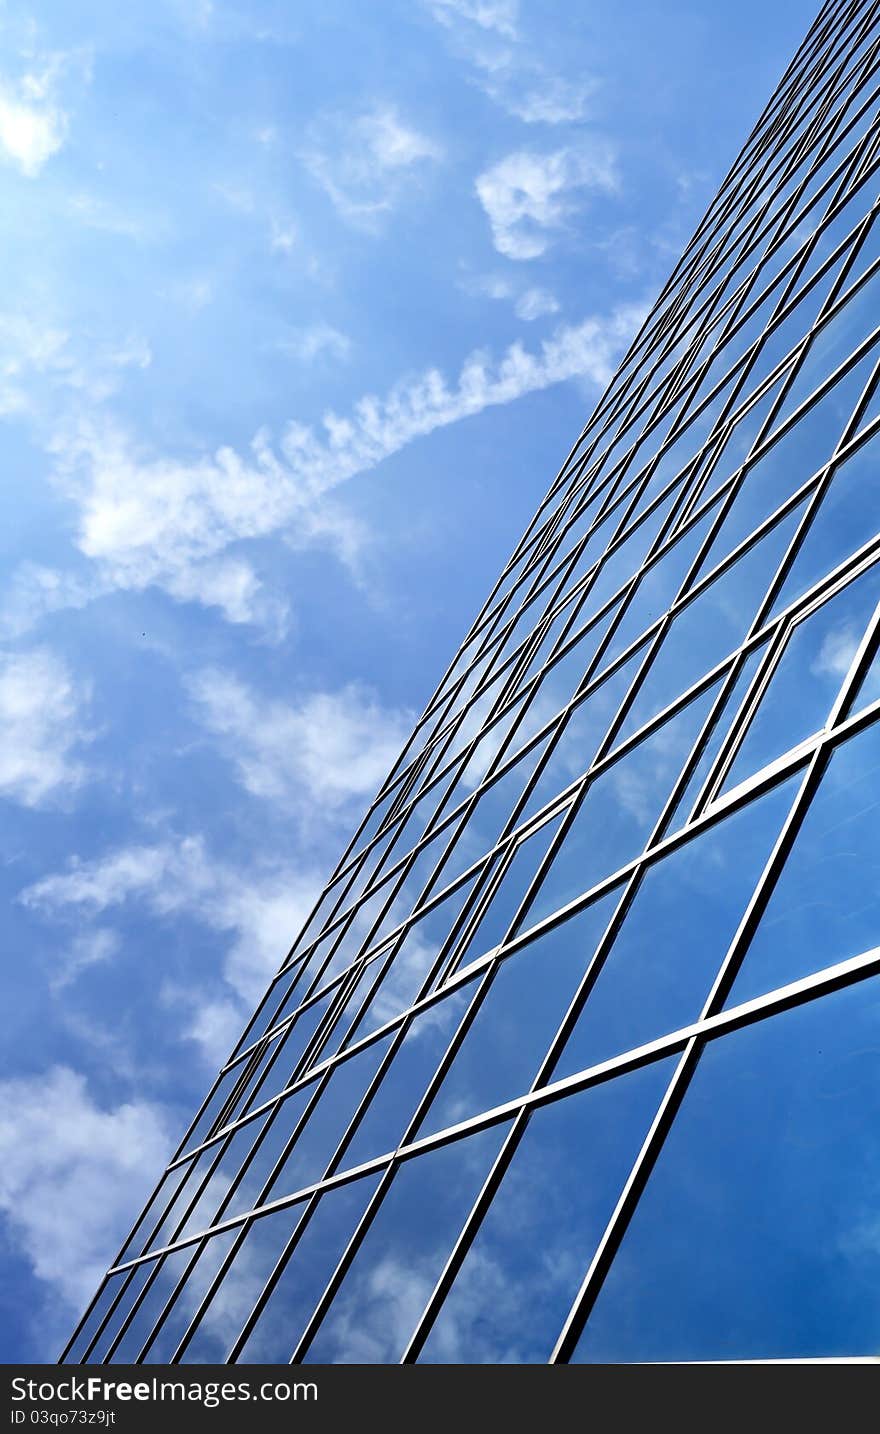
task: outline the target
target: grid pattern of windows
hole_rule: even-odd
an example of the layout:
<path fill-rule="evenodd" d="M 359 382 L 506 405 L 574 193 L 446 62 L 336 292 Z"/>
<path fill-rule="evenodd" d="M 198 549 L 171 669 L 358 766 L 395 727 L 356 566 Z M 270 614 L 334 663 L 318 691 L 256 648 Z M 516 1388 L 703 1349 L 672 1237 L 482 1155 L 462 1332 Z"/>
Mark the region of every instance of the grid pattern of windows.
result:
<path fill-rule="evenodd" d="M 880 333 L 880 0 L 828 0 L 515 552 L 63 1355 L 68 1362 L 521 1362 L 856 1355 L 880 1349 L 877 1064 L 880 1011 Z"/>

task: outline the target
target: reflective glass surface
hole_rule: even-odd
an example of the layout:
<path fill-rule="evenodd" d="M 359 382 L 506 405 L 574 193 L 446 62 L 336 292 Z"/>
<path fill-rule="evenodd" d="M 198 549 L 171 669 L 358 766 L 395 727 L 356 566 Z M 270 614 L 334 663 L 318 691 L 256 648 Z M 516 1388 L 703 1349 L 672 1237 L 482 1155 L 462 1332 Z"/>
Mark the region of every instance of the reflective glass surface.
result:
<path fill-rule="evenodd" d="M 619 888 L 502 961 L 496 970 L 452 1064 L 418 1131 L 419 1136 L 437 1130 L 526 1092 L 531 1087 L 543 1057 L 592 958 L 620 897 Z"/>
<path fill-rule="evenodd" d="M 877 879 L 880 850 L 880 726 L 874 726 L 834 751 L 819 788 L 809 808 L 756 931 L 746 951 L 741 968 L 728 999 L 730 1006 L 880 945 L 880 884 Z"/>
<path fill-rule="evenodd" d="M 463 1223 L 499 1149 L 507 1126 L 489 1129 L 401 1164 L 332 1304 L 306 1354 L 307 1363 L 391 1363 L 399 1361 Z"/>
<path fill-rule="evenodd" d="M 880 989 L 873 979 L 721 1038 L 708 1046 L 578 1345 L 576 1361 L 681 1360 L 875 1355 L 880 1343 L 880 1311 L 876 1297 L 880 1258 L 877 1240 L 876 1190 L 880 1158 L 880 1086 L 876 1075 L 880 1036 Z"/>
<path fill-rule="evenodd" d="M 282 1364 L 288 1362 L 305 1329 L 306 1324 L 344 1250 L 378 1185 L 378 1177 L 367 1177 L 325 1194 L 307 1221 L 277 1282 L 237 1356 L 236 1363 Z"/>
<path fill-rule="evenodd" d="M 688 751 L 708 712 L 714 692 L 711 688 L 667 721 L 664 725 L 596 777 L 591 783 L 524 921 L 531 925 L 591 888 L 594 884 L 639 854 L 659 817 Z"/>
<path fill-rule="evenodd" d="M 874 1250 L 876 975 L 880 967 L 880 721 L 868 705 L 880 701 L 880 524 L 878 359 L 877 72 L 880 8 L 858 0 L 825 5 L 615 373 L 336 867 L 201 1110 L 125 1244 L 125 1258 L 172 1248 L 110 1278 L 64 1358 L 193 1362 L 319 1360 L 532 1361 L 560 1358 L 629 1360 L 875 1353 Z M 677 1083 L 625 1201 L 619 1199 L 674 1069 Z M 578 1295 L 600 1241 L 603 1256 Z M 297 1203 L 251 1216 L 277 1199 Z"/>
<path fill-rule="evenodd" d="M 496 1195 L 420 1356 L 421 1362 L 456 1363 L 533 1363 L 547 1360 L 675 1066 L 668 1059 L 551 1104 L 532 1115 Z"/>
<path fill-rule="evenodd" d="M 797 790 L 797 779 L 791 779 L 650 867 L 640 884 L 551 1077 L 556 1080 L 642 1044 L 697 1019 Z"/>

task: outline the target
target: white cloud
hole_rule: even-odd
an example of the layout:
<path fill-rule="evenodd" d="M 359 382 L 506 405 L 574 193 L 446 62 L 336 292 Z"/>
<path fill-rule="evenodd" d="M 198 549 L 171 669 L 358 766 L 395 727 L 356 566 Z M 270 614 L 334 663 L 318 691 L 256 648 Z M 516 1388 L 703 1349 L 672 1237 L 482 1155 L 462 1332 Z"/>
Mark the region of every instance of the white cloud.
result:
<path fill-rule="evenodd" d="M 435 19 L 446 26 L 461 20 L 470 22 L 487 31 L 493 31 L 508 39 L 516 39 L 519 9 L 518 0 L 426 0 L 428 8 Z"/>
<path fill-rule="evenodd" d="M 0 415 L 35 415 L 45 399 L 45 386 L 69 391 L 73 396 L 96 405 L 113 395 L 119 387 L 121 372 L 132 367 L 144 369 L 152 362 L 152 354 L 146 340 L 135 332 L 114 343 L 95 346 L 86 360 L 69 330 L 45 320 L 8 311 L 0 313 Z"/>
<path fill-rule="evenodd" d="M 182 307 L 193 314 L 201 312 L 213 302 L 215 297 L 215 286 L 212 278 L 204 274 L 196 274 L 182 280 L 178 280 L 169 285 L 168 289 L 160 292 L 158 296 Z"/>
<path fill-rule="evenodd" d="M 95 920 L 109 911 L 135 905 L 161 918 L 183 915 L 231 938 L 222 963 L 223 985 L 214 984 L 209 992 L 169 988 L 165 994 L 169 1003 L 183 1007 L 187 1023 L 184 1034 L 201 1044 L 209 1064 L 217 1066 L 217 1041 L 237 1024 L 237 1036 L 245 1017 L 280 964 L 313 904 L 323 874 L 305 864 L 260 866 L 249 871 L 211 859 L 201 836 L 169 837 L 153 844 L 131 844 L 91 861 L 72 860 L 65 871 L 48 875 L 20 892 L 19 900 L 29 910 L 59 920 Z"/>
<path fill-rule="evenodd" d="M 523 89 L 522 84 L 510 83 L 504 86 L 497 84 L 490 88 L 490 93 L 511 113 L 526 123 L 559 124 L 575 122 L 586 118 L 590 100 L 599 87 L 598 81 L 592 78 L 576 82 L 570 82 L 561 77 L 543 75 L 531 88 Z"/>
<path fill-rule="evenodd" d="M 10 1238 L 34 1268 L 34 1273 L 71 1307 L 78 1310 L 90 1299 L 131 1222 L 133 1212 L 139 1207 L 170 1155 L 170 1139 L 160 1107 L 140 1099 L 104 1110 L 92 1100 L 82 1076 L 66 1066 L 57 1066 L 42 1075 L 0 1082 L 0 1205 Z"/>
<path fill-rule="evenodd" d="M 548 154 L 520 150 L 509 155 L 476 178 L 476 191 L 489 219 L 495 247 L 508 258 L 524 260 L 540 257 L 550 245 L 555 231 L 563 228 L 576 207 L 570 195 L 576 190 L 611 192 L 617 188 L 618 182 L 613 150 L 606 142 L 594 140 L 579 147 L 567 147 Z"/>
<path fill-rule="evenodd" d="M 67 128 L 67 116 L 57 107 L 26 102 L 5 88 L 0 91 L 0 146 L 7 159 L 11 161 L 28 177 L 35 177 L 51 157 L 62 148 Z"/>
<path fill-rule="evenodd" d="M 77 416 L 58 429 L 48 445 L 55 459 L 54 479 L 71 500 L 77 513 L 76 542 L 80 553 L 94 565 L 94 587 L 80 578 L 33 566 L 18 575 L 6 605 L 6 629 L 19 630 L 28 617 L 63 606 L 66 594 L 76 606 L 88 600 L 91 593 L 159 586 L 175 598 L 219 607 L 229 621 L 261 623 L 274 635 L 285 631 L 286 605 L 265 591 L 249 557 L 226 551 L 233 545 L 281 534 L 294 548 L 321 542 L 333 548 L 344 562 L 354 560 L 361 537 L 357 524 L 327 498 L 335 488 L 439 428 L 566 380 L 581 379 L 598 388 L 608 383 L 621 350 L 643 315 L 635 306 L 621 306 L 608 316 L 560 326 L 532 352 L 517 341 L 497 361 L 481 351 L 470 354 L 452 384 L 435 368 L 395 386 L 383 396 L 366 395 L 344 416 L 329 411 L 318 428 L 292 421 L 274 448 L 266 432 L 258 433 L 246 455 L 226 446 L 195 459 L 158 456 L 142 449 L 127 431 L 102 416 Z"/>
<path fill-rule="evenodd" d="M 554 295 L 545 289 L 537 288 L 531 288 L 520 296 L 515 305 L 515 311 L 518 317 L 526 321 L 532 321 L 544 316 L 558 312 L 560 306 Z"/>
<path fill-rule="evenodd" d="M 320 1360 L 328 1363 L 387 1364 L 398 1361 L 429 1299 L 438 1274 L 430 1259 L 414 1257 L 411 1251 L 404 1257 L 393 1247 L 362 1272 L 358 1272 L 340 1293 L 322 1324 L 319 1339 Z"/>
<path fill-rule="evenodd" d="M 0 796 L 33 808 L 74 791 L 85 779 L 85 768 L 73 757 L 74 749 L 92 737 L 82 725 L 82 713 L 89 694 L 84 685 L 77 682 L 64 662 L 47 649 L 35 649 L 25 652 L 0 654 Z"/>
<path fill-rule="evenodd" d="M 506 275 L 490 274 L 468 276 L 459 282 L 464 292 L 497 301 L 511 300 L 516 317 L 528 322 L 558 312 L 560 308 L 559 302 L 551 292 L 539 287 L 524 289 Z"/>
<path fill-rule="evenodd" d="M 280 350 L 303 362 L 310 362 L 322 355 L 343 361 L 349 357 L 351 350 L 351 341 L 347 336 L 323 320 L 311 325 L 294 331 L 277 345 Z"/>
<path fill-rule="evenodd" d="M 62 93 L 71 77 L 86 84 L 90 77 L 90 59 L 85 51 L 38 53 L 28 43 L 17 53 L 21 71 L 14 77 L 8 73 L 0 79 L 0 155 L 28 178 L 36 178 L 47 163 L 64 145 L 69 127 L 69 107 L 62 99 Z"/>
<path fill-rule="evenodd" d="M 69 947 L 60 954 L 58 965 L 50 977 L 50 990 L 57 992 L 73 984 L 83 971 L 95 965 L 105 963 L 117 955 L 121 947 L 119 935 L 114 930 L 101 928 L 79 933 L 72 941 Z"/>
<path fill-rule="evenodd" d="M 283 222 L 274 217 L 270 223 L 270 249 L 275 253 L 289 254 L 295 249 L 298 241 L 298 236 L 296 228 L 290 221 Z"/>
<path fill-rule="evenodd" d="M 298 806 L 307 801 L 310 819 L 315 819 L 315 805 L 333 810 L 350 801 L 370 797 L 390 768 L 414 724 L 416 713 L 383 708 L 371 692 L 352 684 L 335 693 L 313 693 L 295 705 L 264 699 L 229 672 L 207 668 L 188 679 L 187 686 L 203 725 L 220 738 L 223 748 L 236 765 L 241 783 L 255 796 Z"/>
<path fill-rule="evenodd" d="M 516 288 L 510 279 L 500 274 L 487 274 L 467 277 L 461 281 L 461 287 L 467 294 L 482 296 L 497 301 L 512 299 L 516 293 Z"/>
<path fill-rule="evenodd" d="M 153 210 L 148 217 L 139 215 L 135 216 L 120 209 L 103 198 L 85 191 L 80 191 L 69 196 L 66 201 L 67 209 L 73 219 L 85 228 L 135 240 L 142 240 L 155 232 L 166 228 L 167 221 Z"/>
<path fill-rule="evenodd" d="M 842 680 L 849 670 L 862 637 L 862 631 L 851 624 L 843 624 L 829 631 L 823 640 L 818 653 L 810 665 L 810 672 L 818 677 L 827 677 Z"/>
<path fill-rule="evenodd" d="M 442 158 L 442 150 L 439 145 L 404 122 L 393 106 L 383 105 L 353 118 L 349 114 L 335 113 L 322 116 L 310 126 L 301 158 L 308 170 L 325 191 L 342 217 L 357 227 L 373 231 L 394 205 L 418 168 Z"/>
<path fill-rule="evenodd" d="M 583 120 L 587 115 L 589 103 L 599 86 L 598 78 L 581 73 L 573 81 L 552 73 L 540 57 L 541 33 L 539 26 L 530 35 L 521 30 L 517 3 L 495 0 L 426 0 L 429 12 L 448 32 L 453 47 L 472 69 L 474 81 L 485 94 L 507 112 L 527 124 L 567 124 Z"/>

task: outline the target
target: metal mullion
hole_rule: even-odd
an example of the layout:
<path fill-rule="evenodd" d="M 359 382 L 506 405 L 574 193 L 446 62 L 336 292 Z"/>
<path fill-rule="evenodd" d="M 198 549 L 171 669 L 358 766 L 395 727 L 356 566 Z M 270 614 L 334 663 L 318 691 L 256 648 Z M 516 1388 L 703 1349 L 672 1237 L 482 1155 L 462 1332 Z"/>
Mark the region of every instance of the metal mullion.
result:
<path fill-rule="evenodd" d="M 387 1169 L 348 1242 L 317 1305 L 292 1353 L 289 1364 L 302 1363 L 302 1355 L 306 1352 L 348 1271 L 368 1231 L 391 1184 L 397 1169 L 396 1163 L 392 1162 Z"/>
<path fill-rule="evenodd" d="M 706 1000 L 701 1022 L 720 1013 L 754 931 L 763 915 L 832 754 L 841 739 L 841 732 L 825 732 L 816 743 L 803 781 Z M 661 1121 L 659 1115 L 649 1134 L 589 1270 L 553 1354 L 554 1361 L 566 1360 L 573 1351 L 588 1318 L 605 1273 L 618 1248 L 638 1198 L 655 1161 L 672 1119 Z M 703 1047 L 697 1037 L 686 1048 L 664 1102 L 674 1117 Z M 835 708 L 840 713 L 850 698 L 871 642 L 864 641 L 859 656 L 854 660 L 839 692 Z M 870 640 L 876 641 L 876 625 Z M 878 620 L 879 607 L 873 623 Z"/>
<path fill-rule="evenodd" d="M 149 1351 L 186 1283 L 196 1264 L 210 1244 L 210 1236 L 200 1245 L 196 1247 L 190 1260 L 172 1288 L 171 1292 L 135 1358 L 132 1362 L 137 1365 L 143 1364 L 145 1356 Z M 161 1265 L 164 1259 L 157 1262 Z"/>
<path fill-rule="evenodd" d="M 170 1366 L 180 1362 L 210 1303 L 225 1277 L 254 1222 L 245 1221 L 241 1225 L 238 1237 L 233 1239 L 231 1246 L 195 1311 L 169 1361 Z"/>
<path fill-rule="evenodd" d="M 139 1292 L 99 1361 L 88 1361 L 103 1364 L 109 1363 L 144 1301 L 157 1276 L 166 1256 L 161 1254 L 155 1259 L 153 1267 L 142 1288 Z"/>
<path fill-rule="evenodd" d="M 426 1340 L 469 1250 L 482 1221 L 492 1202 L 508 1169 L 528 1123 L 530 1111 L 522 1107 L 515 1115 L 510 1128 L 455 1241 L 421 1315 L 418 1319 L 399 1362 L 402 1366 L 416 1363 Z"/>
<path fill-rule="evenodd" d="M 357 960 L 348 967 L 327 987 L 314 993 L 314 997 L 307 1002 L 310 1008 L 335 990 L 335 995 L 293 1067 L 282 1089 L 286 1089 L 307 1074 L 331 1033 L 343 1009 L 348 996 L 355 986 L 363 961 Z M 301 1005 L 291 1019 L 284 1034 L 277 1038 L 278 1045 L 275 1054 L 261 1074 L 260 1085 L 278 1060 L 283 1058 L 283 1043 L 298 1019 L 304 1012 L 305 1006 Z M 243 1106 L 238 1117 L 242 1121 L 264 1107 L 265 1101 L 258 1105 L 252 1104 L 259 1091 L 259 1085 L 250 1092 L 250 1103 Z"/>
<path fill-rule="evenodd" d="M 91 1338 L 80 1354 L 77 1363 L 86 1364 L 98 1341 L 105 1332 L 125 1293 L 128 1289 L 134 1277 L 137 1266 L 133 1265 L 130 1269 L 124 1272 L 120 1283 L 120 1287 Z M 107 1282 L 112 1276 L 114 1266 L 111 1266 L 61 1354 L 57 1363 L 64 1363 L 67 1355 L 78 1335 L 80 1330 L 86 1322 L 105 1288 Z"/>
<path fill-rule="evenodd" d="M 366 1174 L 377 1173 L 392 1160 L 397 1164 L 513 1118 L 521 1109 L 534 1110 L 644 1066 L 685 1047 L 693 1039 L 706 1041 L 743 1027 L 820 995 L 858 981 L 880 969 L 880 947 L 875 947 L 732 1007 L 726 1008 L 555 1081 L 550 1082 L 450 1126 L 414 1140 L 325 1179 L 303 1187 L 261 1207 L 257 1211 L 238 1214 L 214 1228 L 200 1231 L 160 1250 L 107 1272 L 113 1276 L 204 1240 L 304 1202 L 316 1193 L 325 1193 L 356 1181 Z"/>
<path fill-rule="evenodd" d="M 566 1362 L 574 1350 L 591 1312 L 605 1276 L 618 1249 L 639 1199 L 696 1068 L 703 1044 L 694 1036 L 688 1042 L 588 1269 L 554 1349 L 551 1362 Z M 729 986 L 728 974 L 736 955 L 750 938 L 763 912 L 822 774 L 821 758 L 818 753 L 813 757 L 801 788 L 792 805 L 714 981 L 701 1013 L 700 1022 L 717 1013 L 715 1008 Z"/>
<path fill-rule="evenodd" d="M 321 1195 L 315 1194 L 303 1203 L 306 1207 L 284 1246 L 242 1328 L 231 1344 L 224 1362 L 228 1364 L 234 1364 L 250 1336 L 309 1224 L 320 1202 Z"/>
<path fill-rule="evenodd" d="M 775 671 L 788 639 L 788 627 L 785 619 L 777 619 L 771 627 L 769 637 L 765 636 L 761 640 L 767 643 L 767 649 L 737 711 L 732 717 L 715 759 L 702 784 L 693 803 L 691 815 L 700 815 L 713 801 L 723 781 L 723 776 L 719 779 L 719 773 L 726 772 Z M 733 690 L 734 682 L 730 682 L 728 695 Z"/>
<path fill-rule="evenodd" d="M 802 519 L 767 590 L 761 611 L 765 613 L 769 612 L 777 598 L 786 577 L 808 532 L 841 463 L 862 446 L 861 442 L 847 451 L 840 446 L 826 466 L 826 470 L 818 482 L 813 497 L 808 502 Z M 842 563 L 844 568 L 860 558 L 864 551 L 870 550 L 873 539 Z M 873 428 L 869 432 L 872 437 L 877 430 Z M 866 434 L 864 441 L 869 441 Z"/>

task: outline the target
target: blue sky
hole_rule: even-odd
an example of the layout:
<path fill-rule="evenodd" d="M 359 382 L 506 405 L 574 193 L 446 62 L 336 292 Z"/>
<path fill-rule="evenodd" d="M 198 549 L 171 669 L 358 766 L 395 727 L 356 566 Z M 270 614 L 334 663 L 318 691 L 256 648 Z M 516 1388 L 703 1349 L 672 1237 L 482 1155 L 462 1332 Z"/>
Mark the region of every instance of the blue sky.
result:
<path fill-rule="evenodd" d="M 0 197 L 3 206 L 0 378 L 4 483 L 0 487 L 0 807 L 3 823 L 5 1049 L 0 1097 L 0 1359 L 52 1360 L 316 894 L 812 17 L 813 3 L 734 4 L 535 0 L 323 0 L 313 4 L 172 0 L 127 4 L 46 2 L 36 11 L 10 3 L 0 7 Z"/>

